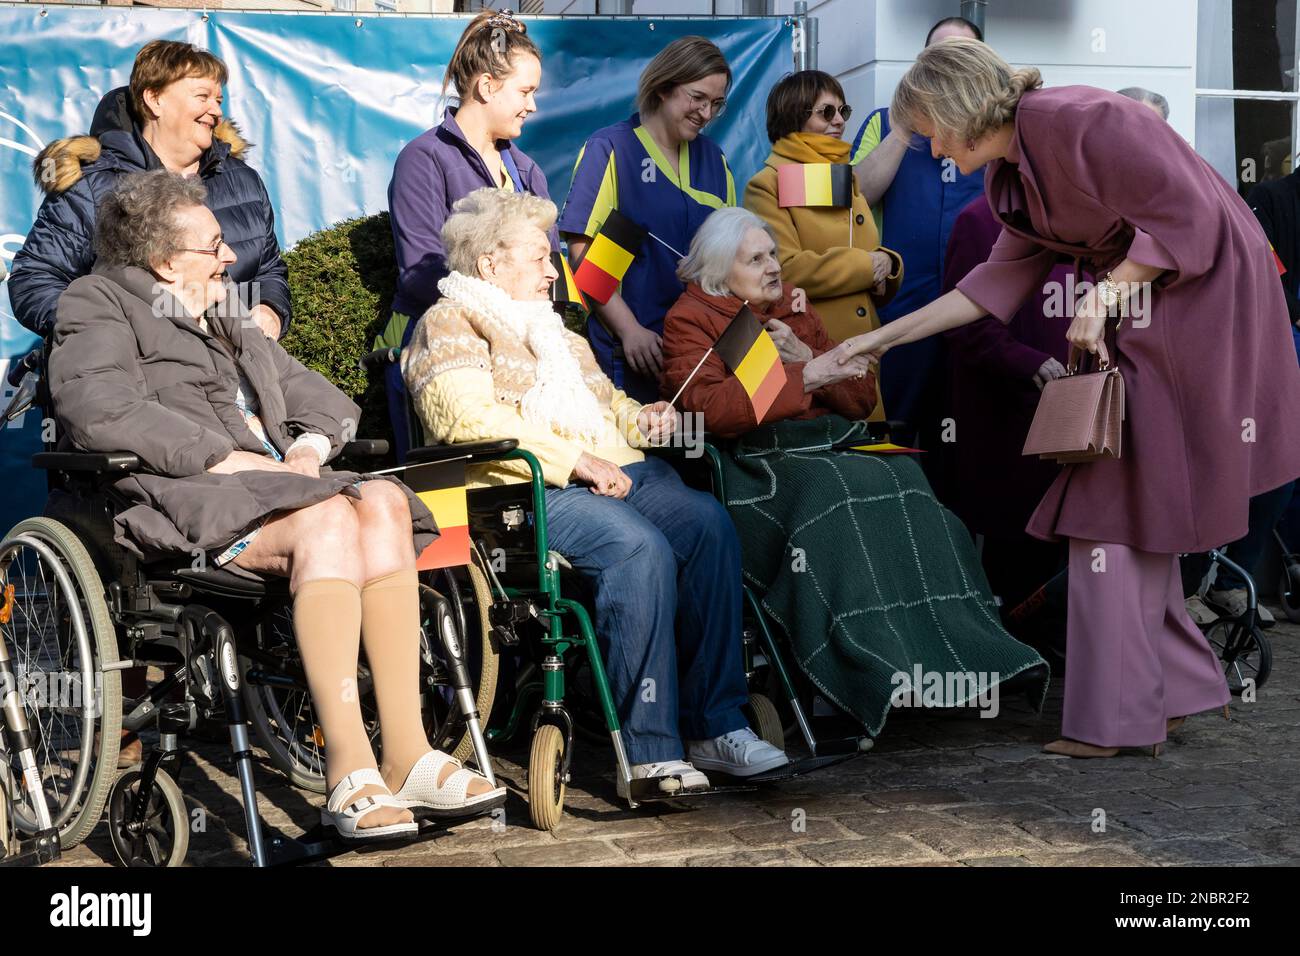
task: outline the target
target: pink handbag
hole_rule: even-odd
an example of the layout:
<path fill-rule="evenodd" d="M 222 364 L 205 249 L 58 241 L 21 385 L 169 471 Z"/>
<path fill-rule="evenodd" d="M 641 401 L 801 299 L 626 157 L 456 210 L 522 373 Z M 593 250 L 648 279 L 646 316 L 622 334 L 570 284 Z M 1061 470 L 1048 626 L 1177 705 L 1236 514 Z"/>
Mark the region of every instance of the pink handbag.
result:
<path fill-rule="evenodd" d="M 1099 342 L 1099 367 L 1095 372 L 1079 373 L 1080 355 L 1075 347 L 1071 347 L 1066 376 L 1048 382 L 1044 387 L 1022 453 L 1055 460 L 1062 464 L 1084 462 L 1106 457 L 1120 458 L 1125 405 L 1124 382 L 1117 367 L 1111 365 L 1104 342 Z"/>

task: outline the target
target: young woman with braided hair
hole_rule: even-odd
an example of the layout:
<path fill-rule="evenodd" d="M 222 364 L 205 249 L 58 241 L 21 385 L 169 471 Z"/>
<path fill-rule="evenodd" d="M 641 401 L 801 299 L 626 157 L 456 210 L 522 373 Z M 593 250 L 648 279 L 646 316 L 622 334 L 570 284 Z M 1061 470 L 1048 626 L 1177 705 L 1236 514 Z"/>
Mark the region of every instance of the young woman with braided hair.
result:
<path fill-rule="evenodd" d="M 535 94 L 542 80 L 541 51 L 527 34 L 526 25 L 507 12 L 483 10 L 467 25 L 448 64 L 443 91 L 458 98 L 458 105 L 448 108 L 442 122 L 407 144 L 398 155 L 389 189 L 389 205 L 398 270 L 391 321 L 374 343 L 375 348 L 408 346 L 415 321 L 439 299 L 438 282 L 449 274 L 441 231 L 455 201 L 480 188 L 493 187 L 549 198 L 547 180 L 540 166 L 514 144 L 530 115 L 536 111 Z M 387 377 L 390 414 L 397 438 L 399 456 L 405 458 L 407 426 L 405 388 L 395 363 Z M 549 236 L 553 250 L 559 250 L 559 235 L 553 228 Z"/>

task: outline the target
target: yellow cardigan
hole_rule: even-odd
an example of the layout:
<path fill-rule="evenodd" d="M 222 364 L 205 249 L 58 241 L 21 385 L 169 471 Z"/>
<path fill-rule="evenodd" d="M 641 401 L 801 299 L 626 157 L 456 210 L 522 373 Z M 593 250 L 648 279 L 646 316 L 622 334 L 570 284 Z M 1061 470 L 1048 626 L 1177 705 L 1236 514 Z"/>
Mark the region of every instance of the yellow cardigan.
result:
<path fill-rule="evenodd" d="M 869 205 L 853 179 L 851 209 L 824 207 L 781 207 L 778 202 L 777 169 L 787 163 L 848 162 L 849 143 L 819 134 L 796 133 L 777 141 L 763 168 L 747 183 L 743 205 L 768 223 L 775 233 L 784 281 L 804 289 L 832 339 L 839 341 L 879 327 L 877 306 L 886 304 L 900 288 L 903 272 L 902 256 L 882 247 Z M 879 249 L 895 260 L 882 297 L 872 295 L 873 273 L 870 252 Z M 851 246 L 849 240 L 851 214 L 853 221 Z"/>
<path fill-rule="evenodd" d="M 616 389 L 610 405 L 602 410 L 607 427 L 601 442 L 563 438 L 548 427 L 524 420 L 517 406 L 497 401 L 491 372 L 472 368 L 458 368 L 438 374 L 412 398 L 427 433 L 435 442 L 449 443 L 508 438 L 518 439 L 520 447 L 538 457 L 547 485 L 565 487 L 582 451 L 620 466 L 644 461 L 644 454 L 632 445 L 648 446 L 635 421 L 642 405 Z M 467 476 L 470 489 L 528 480 L 531 473 L 526 463 L 516 460 L 473 466 Z"/>

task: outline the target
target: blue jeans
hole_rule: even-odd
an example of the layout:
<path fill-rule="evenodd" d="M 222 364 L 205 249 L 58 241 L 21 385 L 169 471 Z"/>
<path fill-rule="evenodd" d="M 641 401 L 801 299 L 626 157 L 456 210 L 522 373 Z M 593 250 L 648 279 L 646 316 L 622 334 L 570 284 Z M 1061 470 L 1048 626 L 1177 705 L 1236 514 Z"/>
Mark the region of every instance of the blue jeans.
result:
<path fill-rule="evenodd" d="M 669 464 L 654 458 L 624 467 L 633 485 L 625 500 L 595 495 L 584 485 L 546 491 L 549 546 L 565 556 L 594 591 L 596 628 L 629 760 L 634 764 L 682 759 L 684 740 L 709 739 L 747 726 L 741 707 L 748 701 L 742 650 L 742 588 L 738 537 L 726 509 L 710 495 L 687 488 Z"/>

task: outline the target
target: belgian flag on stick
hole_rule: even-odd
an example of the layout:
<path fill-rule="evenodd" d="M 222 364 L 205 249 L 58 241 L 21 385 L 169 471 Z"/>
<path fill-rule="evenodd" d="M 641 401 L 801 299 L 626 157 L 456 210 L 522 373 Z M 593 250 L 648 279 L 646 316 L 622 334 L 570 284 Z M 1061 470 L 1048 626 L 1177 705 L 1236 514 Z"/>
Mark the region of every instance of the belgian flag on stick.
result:
<path fill-rule="evenodd" d="M 852 168 L 847 164 L 814 163 L 810 164 L 787 164 L 778 168 L 778 199 L 780 207 L 850 207 L 852 203 Z"/>
<path fill-rule="evenodd" d="M 611 210 L 587 251 L 574 276 L 577 288 L 602 305 L 609 301 L 640 249 L 648 232 L 615 210 Z"/>
<path fill-rule="evenodd" d="M 551 253 L 552 263 L 558 273 L 558 277 L 551 287 L 551 299 L 554 304 L 559 307 L 572 304 L 586 310 L 588 306 L 577 285 L 572 271 L 566 257 L 562 252 L 555 251 Z"/>
<path fill-rule="evenodd" d="M 413 465 L 406 469 L 403 479 L 432 513 L 438 527 L 439 537 L 417 557 L 417 570 L 423 571 L 465 565 L 470 562 L 470 541 L 468 529 L 465 460 Z"/>
<path fill-rule="evenodd" d="M 713 349 L 740 381 L 753 405 L 757 422 L 761 422 L 787 381 L 786 373 L 775 344 L 762 324 L 747 305 L 743 306 L 714 344 Z"/>

